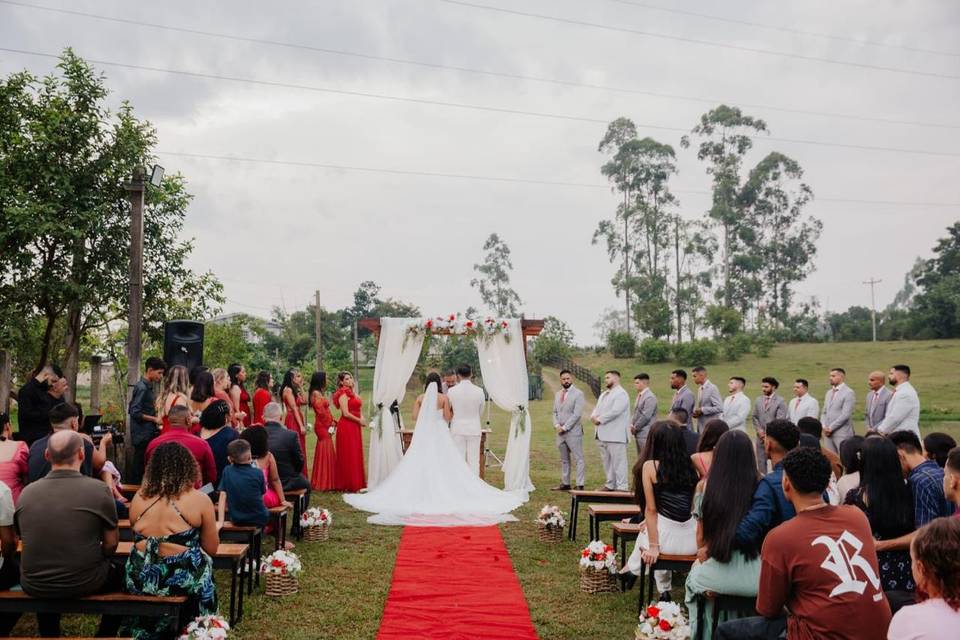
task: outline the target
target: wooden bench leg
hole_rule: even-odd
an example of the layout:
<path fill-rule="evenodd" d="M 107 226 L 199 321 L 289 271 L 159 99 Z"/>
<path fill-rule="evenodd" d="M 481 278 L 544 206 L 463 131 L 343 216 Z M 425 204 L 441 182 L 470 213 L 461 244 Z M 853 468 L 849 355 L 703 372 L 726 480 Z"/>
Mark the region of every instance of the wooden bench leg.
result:
<path fill-rule="evenodd" d="M 235 562 L 232 567 L 231 572 L 230 604 L 230 612 L 229 623 L 232 628 L 236 622 L 235 612 L 237 589 L 237 575 L 239 572 L 239 568 Z M 241 585 L 241 591 L 242 589 L 242 583 Z"/>
<path fill-rule="evenodd" d="M 243 610 L 244 598 L 244 581 L 248 581 L 248 591 L 252 586 L 252 579 L 250 575 L 250 563 L 243 563 L 240 567 L 239 594 L 238 599 L 236 623 L 231 626 L 234 626 L 240 622 L 243 618 L 244 608 Z"/>

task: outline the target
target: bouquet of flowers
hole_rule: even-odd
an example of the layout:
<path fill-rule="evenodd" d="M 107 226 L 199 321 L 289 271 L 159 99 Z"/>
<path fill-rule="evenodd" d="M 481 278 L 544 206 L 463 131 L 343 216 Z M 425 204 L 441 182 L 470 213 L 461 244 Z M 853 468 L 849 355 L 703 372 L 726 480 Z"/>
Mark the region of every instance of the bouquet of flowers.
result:
<path fill-rule="evenodd" d="M 185 629 L 183 633 L 179 636 L 178 640 L 222 640 L 227 638 L 230 627 L 227 621 L 222 617 L 215 615 L 199 616 L 191 622 Z"/>
<path fill-rule="evenodd" d="M 683 614 L 679 604 L 668 602 L 658 602 L 646 608 L 643 614 L 639 616 L 639 621 L 635 636 L 635 640 L 688 640 L 691 636 L 691 631 L 688 623 Z"/>
<path fill-rule="evenodd" d="M 557 528 L 562 529 L 565 525 L 565 516 L 558 506 L 545 505 L 541 510 L 537 519 L 537 523 L 547 528 Z"/>
<path fill-rule="evenodd" d="M 509 331 L 510 326 L 507 320 L 488 317 L 481 321 L 456 313 L 443 316 L 412 321 L 407 327 L 404 343 L 404 349 L 409 338 L 417 338 L 422 335 L 430 335 L 438 333 L 456 336 L 478 337 L 488 344 L 495 336 L 502 335 L 506 341 L 510 342 L 512 336 Z"/>
<path fill-rule="evenodd" d="M 302 570 L 302 565 L 298 556 L 292 552 L 280 549 L 275 551 L 262 559 L 260 566 L 260 572 L 269 575 L 273 574 L 284 576 L 297 577 Z"/>
<path fill-rule="evenodd" d="M 613 547 L 599 540 L 595 540 L 582 550 L 579 562 L 580 584 L 581 591 L 591 594 L 618 591 L 616 574 L 617 568 L 617 555 Z"/>
<path fill-rule="evenodd" d="M 328 540 L 329 536 L 329 529 L 332 524 L 332 515 L 328 510 L 315 507 L 311 507 L 304 512 L 300 519 L 300 525 L 303 530 L 303 535 L 306 540 L 312 542 Z"/>

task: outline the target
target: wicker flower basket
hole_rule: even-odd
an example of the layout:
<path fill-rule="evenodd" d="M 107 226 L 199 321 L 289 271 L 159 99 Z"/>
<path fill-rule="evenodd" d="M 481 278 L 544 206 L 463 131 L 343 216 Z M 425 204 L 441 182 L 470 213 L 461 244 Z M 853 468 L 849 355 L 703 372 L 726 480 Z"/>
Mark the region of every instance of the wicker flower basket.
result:
<path fill-rule="evenodd" d="M 329 540 L 329 526 L 314 525 L 316 526 L 307 526 L 303 528 L 303 535 L 305 541 L 312 542 L 317 542 Z"/>
<path fill-rule="evenodd" d="M 298 592 L 298 579 L 293 576 L 274 573 L 265 573 L 265 580 L 266 585 L 265 592 L 267 596 L 280 597 L 292 595 Z"/>
<path fill-rule="evenodd" d="M 548 526 L 541 522 L 537 522 L 537 539 L 542 542 L 547 542 L 554 543 L 561 542 L 563 538 L 563 527 Z"/>
<path fill-rule="evenodd" d="M 606 569 L 597 569 L 580 567 L 580 588 L 582 592 L 591 594 L 612 592 L 616 592 L 618 589 L 616 574 L 612 574 Z"/>

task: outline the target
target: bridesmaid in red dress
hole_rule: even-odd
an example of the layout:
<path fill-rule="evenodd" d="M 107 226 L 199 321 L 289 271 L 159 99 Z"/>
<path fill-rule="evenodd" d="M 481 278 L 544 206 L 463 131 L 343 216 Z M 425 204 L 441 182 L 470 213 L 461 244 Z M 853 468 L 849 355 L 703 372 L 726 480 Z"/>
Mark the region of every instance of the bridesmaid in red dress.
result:
<path fill-rule="evenodd" d="M 232 402 L 237 411 L 236 416 L 236 421 L 234 425 L 238 429 L 250 426 L 252 417 L 250 407 L 250 397 L 244 386 L 247 376 L 245 369 L 242 365 L 234 363 L 230 365 L 227 370 L 231 383 L 229 394 Z"/>
<path fill-rule="evenodd" d="M 257 375 L 255 382 L 255 390 L 252 401 L 253 407 L 253 413 L 252 424 L 257 425 L 264 425 L 263 413 L 264 407 L 273 400 L 271 389 L 273 388 L 274 380 L 268 371 L 260 371 Z"/>
<path fill-rule="evenodd" d="M 314 491 L 332 491 L 336 490 L 335 476 L 336 456 L 333 439 L 329 431 L 333 424 L 329 401 L 325 396 L 327 381 L 325 372 L 320 371 L 313 374 L 310 382 L 309 395 L 309 401 L 315 416 L 314 429 L 317 439 L 311 477 L 311 486 Z"/>
<path fill-rule="evenodd" d="M 175 406 L 188 406 L 190 389 L 189 376 L 186 367 L 179 365 L 175 365 L 167 372 L 159 402 L 159 412 L 162 422 L 161 433 L 166 432 L 169 427 L 169 412 Z"/>
<path fill-rule="evenodd" d="M 362 414 L 362 401 L 354 392 L 355 382 L 352 375 L 346 372 L 342 372 L 338 374 L 338 388 L 333 397 L 333 401 L 342 413 L 336 428 L 336 450 L 337 460 L 335 476 L 338 490 L 346 492 L 356 492 L 366 487 L 361 427 L 368 425 Z"/>
<path fill-rule="evenodd" d="M 211 371 L 214 381 L 214 397 L 227 403 L 230 409 L 227 421 L 227 425 L 234 426 L 236 422 L 237 408 L 234 404 L 229 393 L 231 382 L 229 375 L 226 369 L 222 368 L 216 368 Z"/>
<path fill-rule="evenodd" d="M 302 374 L 293 368 L 286 372 L 281 388 L 281 396 L 284 408 L 287 413 L 285 420 L 285 426 L 298 434 L 304 459 L 302 474 L 309 478 L 306 459 L 306 435 L 305 418 L 301 407 L 307 404 L 302 392 L 303 380 Z"/>

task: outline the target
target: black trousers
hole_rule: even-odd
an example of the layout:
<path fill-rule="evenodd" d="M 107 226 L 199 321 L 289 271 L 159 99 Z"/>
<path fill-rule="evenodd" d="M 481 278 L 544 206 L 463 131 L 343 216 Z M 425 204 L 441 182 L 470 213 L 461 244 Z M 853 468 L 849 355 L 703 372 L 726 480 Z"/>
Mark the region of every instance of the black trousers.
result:
<path fill-rule="evenodd" d="M 311 486 L 309 479 L 299 473 L 298 475 L 285 479 L 287 480 L 281 480 L 283 491 L 290 491 L 304 489 L 306 490 L 306 494 L 305 498 L 306 506 L 309 506 Z"/>
<path fill-rule="evenodd" d="M 786 638 L 787 620 L 785 616 L 778 618 L 751 617 L 728 621 L 718 625 L 716 637 L 720 640 L 778 640 Z"/>
<path fill-rule="evenodd" d="M 145 467 L 145 454 L 149 441 L 142 444 L 132 444 L 134 451 L 132 465 L 131 469 L 125 471 L 125 477 L 124 479 L 126 483 L 138 485 L 142 483 Z"/>

